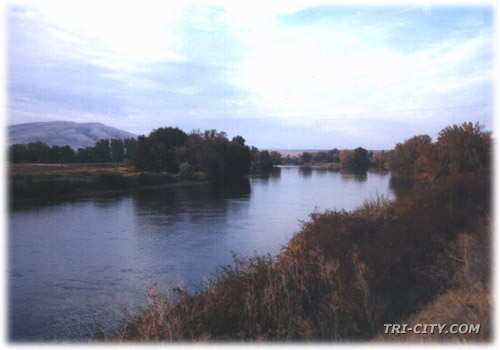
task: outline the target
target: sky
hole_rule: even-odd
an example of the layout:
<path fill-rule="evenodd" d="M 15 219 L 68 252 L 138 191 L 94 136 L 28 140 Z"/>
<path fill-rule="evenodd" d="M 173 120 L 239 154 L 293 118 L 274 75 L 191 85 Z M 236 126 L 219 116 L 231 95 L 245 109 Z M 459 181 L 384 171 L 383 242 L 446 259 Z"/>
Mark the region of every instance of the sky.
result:
<path fill-rule="evenodd" d="M 65 120 L 80 122 L 99 122 L 137 134 L 148 134 L 155 128 L 173 126 L 186 131 L 212 129 L 227 132 L 229 138 L 241 134 L 250 145 L 263 149 L 322 149 L 343 148 L 392 149 L 396 143 L 418 134 L 429 134 L 434 140 L 443 127 L 468 121 L 479 122 L 488 130 L 493 130 L 494 9 L 487 6 L 348 6 L 344 4 L 298 0 L 254 2 L 250 1 L 11 1 L 6 4 L 7 118 L 8 125 L 31 122 Z"/>

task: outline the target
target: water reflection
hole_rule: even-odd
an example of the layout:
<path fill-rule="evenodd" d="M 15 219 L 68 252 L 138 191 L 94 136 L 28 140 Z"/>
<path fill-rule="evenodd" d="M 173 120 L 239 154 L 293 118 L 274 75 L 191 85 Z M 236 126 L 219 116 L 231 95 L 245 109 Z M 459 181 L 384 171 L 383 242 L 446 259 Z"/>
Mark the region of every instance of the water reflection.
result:
<path fill-rule="evenodd" d="M 256 174 L 252 175 L 252 179 L 256 179 L 261 180 L 262 183 L 266 183 L 266 184 L 270 181 L 271 181 L 275 182 L 280 180 L 282 168 L 280 167 L 275 166 L 269 171 Z"/>
<path fill-rule="evenodd" d="M 302 178 L 307 179 L 311 177 L 312 175 L 313 168 L 309 166 L 300 166 L 299 169 L 299 173 Z"/>
<path fill-rule="evenodd" d="M 367 180 L 367 171 L 356 171 L 350 170 L 340 169 L 340 175 L 342 179 L 346 182 L 350 181 L 353 179 L 358 182 L 363 182 Z"/>

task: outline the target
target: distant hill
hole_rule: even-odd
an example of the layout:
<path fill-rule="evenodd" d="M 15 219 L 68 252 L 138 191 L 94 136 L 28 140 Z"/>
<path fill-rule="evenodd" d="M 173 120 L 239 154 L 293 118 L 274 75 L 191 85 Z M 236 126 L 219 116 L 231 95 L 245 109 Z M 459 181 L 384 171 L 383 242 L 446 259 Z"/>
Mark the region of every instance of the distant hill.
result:
<path fill-rule="evenodd" d="M 313 153 L 324 152 L 328 152 L 334 148 L 326 150 L 324 149 L 303 149 L 297 150 L 277 149 L 268 149 L 267 148 L 268 152 L 276 151 L 280 153 L 282 157 L 286 157 L 290 154 L 290 157 L 297 157 L 303 153 L 306 152 Z M 383 151 L 381 150 L 366 150 L 369 152 L 377 153 Z M 339 148 L 339 151 L 343 150 Z M 386 152 L 389 150 L 385 150 Z"/>
<path fill-rule="evenodd" d="M 288 149 L 268 149 L 268 153 L 269 152 L 275 151 L 280 153 L 282 157 L 286 157 L 290 154 L 290 157 L 297 157 L 303 153 L 306 152 L 313 153 L 322 152 L 320 151 L 327 152 L 328 152 L 328 150 L 314 149 L 302 149 L 298 150 Z"/>
<path fill-rule="evenodd" d="M 116 138 L 123 139 L 133 137 L 137 135 L 99 123 L 79 123 L 67 121 L 56 121 L 54 122 L 39 122 L 20 124 L 8 126 L 8 144 L 36 142 L 41 141 L 51 146 L 56 145 L 62 146 L 69 145 L 76 150 L 76 149 L 95 145 L 96 141 L 103 139 L 109 139 Z"/>

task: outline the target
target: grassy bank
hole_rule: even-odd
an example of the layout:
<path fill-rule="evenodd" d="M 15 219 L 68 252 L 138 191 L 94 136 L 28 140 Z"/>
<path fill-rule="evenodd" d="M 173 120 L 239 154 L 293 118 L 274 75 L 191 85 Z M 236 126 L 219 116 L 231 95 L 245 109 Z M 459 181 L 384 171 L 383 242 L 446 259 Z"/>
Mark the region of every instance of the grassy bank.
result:
<path fill-rule="evenodd" d="M 132 166 L 117 164 L 105 163 L 101 164 L 9 164 L 9 195 L 12 200 L 29 198 L 46 197 L 119 191 L 137 188 L 154 186 L 183 185 L 207 180 L 205 175 L 197 172 L 188 178 L 184 178 L 178 175 L 164 172 L 152 172 L 138 171 Z"/>
<path fill-rule="evenodd" d="M 491 182 L 488 152 L 490 143 L 489 134 L 465 125 L 451 130 L 445 129 L 436 144 L 425 143 L 414 152 L 406 152 L 407 148 L 416 146 L 413 139 L 400 146 L 402 157 L 414 157 L 404 165 L 411 166 L 413 179 L 411 187 L 400 193 L 394 202 L 382 198 L 369 202 L 352 212 L 334 211 L 314 214 L 277 257 L 259 256 L 235 260 L 234 265 L 222 267 L 201 293 L 189 294 L 180 288 L 164 291 L 153 288 L 149 291 L 151 302 L 148 308 L 127 316 L 115 333 L 96 337 L 117 341 L 239 340 L 256 341 L 266 340 L 409 341 L 444 340 L 453 341 L 487 341 L 491 339 L 491 238 L 490 205 Z M 455 335 L 384 334 L 385 325 L 403 323 L 480 324 L 480 332 Z"/>

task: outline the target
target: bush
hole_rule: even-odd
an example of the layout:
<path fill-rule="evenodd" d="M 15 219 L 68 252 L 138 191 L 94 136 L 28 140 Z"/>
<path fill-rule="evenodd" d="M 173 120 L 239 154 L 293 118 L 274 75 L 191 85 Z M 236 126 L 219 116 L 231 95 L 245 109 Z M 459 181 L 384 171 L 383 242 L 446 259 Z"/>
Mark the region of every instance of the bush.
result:
<path fill-rule="evenodd" d="M 161 185 L 169 183 L 175 181 L 175 177 L 173 175 L 166 173 L 139 173 L 136 178 L 138 182 L 142 185 Z"/>
<path fill-rule="evenodd" d="M 128 183 L 126 179 L 122 174 L 111 172 L 103 172 L 99 171 L 101 172 L 96 172 L 93 176 L 93 182 L 98 188 L 107 189 L 123 189 L 127 187 Z"/>
<path fill-rule="evenodd" d="M 180 165 L 180 172 L 179 174 L 182 179 L 192 179 L 194 174 L 194 170 L 192 166 L 188 163 L 187 162 Z"/>

